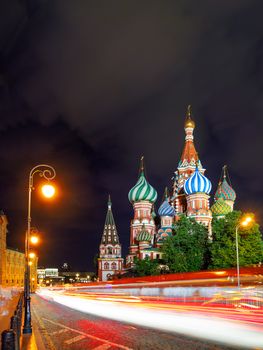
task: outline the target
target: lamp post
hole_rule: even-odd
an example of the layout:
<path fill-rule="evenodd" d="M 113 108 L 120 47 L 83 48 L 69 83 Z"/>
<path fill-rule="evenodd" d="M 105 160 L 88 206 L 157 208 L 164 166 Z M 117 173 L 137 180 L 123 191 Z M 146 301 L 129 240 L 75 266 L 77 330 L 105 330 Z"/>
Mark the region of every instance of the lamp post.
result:
<path fill-rule="evenodd" d="M 237 281 L 238 289 L 240 289 L 240 274 L 239 257 L 239 253 L 238 236 L 238 231 L 241 226 L 245 227 L 246 226 L 252 221 L 252 218 L 250 216 L 246 217 L 246 218 L 236 225 L 235 235 L 236 245 L 236 254 L 237 272 Z"/>
<path fill-rule="evenodd" d="M 32 190 L 34 189 L 33 184 L 33 179 L 34 175 L 38 173 L 39 176 L 44 178 L 49 181 L 55 178 L 56 174 L 55 170 L 52 166 L 44 164 L 39 164 L 32 168 L 29 175 L 28 196 L 28 206 L 27 225 L 27 229 L 25 237 L 25 266 L 24 289 L 24 309 L 25 307 L 24 317 L 23 334 L 31 334 L 32 332 L 31 318 L 30 299 L 30 278 L 29 257 L 29 243 L 31 228 L 31 200 Z"/>

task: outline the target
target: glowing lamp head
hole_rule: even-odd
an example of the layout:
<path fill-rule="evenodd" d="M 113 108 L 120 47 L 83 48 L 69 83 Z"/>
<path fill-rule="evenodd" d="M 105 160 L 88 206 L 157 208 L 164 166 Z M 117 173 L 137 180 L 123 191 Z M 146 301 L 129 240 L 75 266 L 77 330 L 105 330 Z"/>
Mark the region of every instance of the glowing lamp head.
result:
<path fill-rule="evenodd" d="M 33 244 L 37 244 L 39 242 L 39 238 L 36 236 L 31 236 L 30 238 L 30 242 Z"/>
<path fill-rule="evenodd" d="M 29 261 L 28 264 L 30 266 L 32 266 L 33 262 L 32 264 L 32 261 Z"/>
<path fill-rule="evenodd" d="M 31 259 L 35 258 L 35 256 L 36 256 L 34 252 L 30 252 L 29 255 L 30 260 Z"/>
<path fill-rule="evenodd" d="M 49 184 L 47 184 L 43 186 L 42 189 L 42 193 L 46 198 L 50 198 L 54 196 L 55 192 L 55 187 Z"/>
<path fill-rule="evenodd" d="M 249 216 L 243 219 L 245 220 L 242 220 L 241 225 L 245 227 L 246 226 L 250 224 L 253 220 L 253 218 Z"/>

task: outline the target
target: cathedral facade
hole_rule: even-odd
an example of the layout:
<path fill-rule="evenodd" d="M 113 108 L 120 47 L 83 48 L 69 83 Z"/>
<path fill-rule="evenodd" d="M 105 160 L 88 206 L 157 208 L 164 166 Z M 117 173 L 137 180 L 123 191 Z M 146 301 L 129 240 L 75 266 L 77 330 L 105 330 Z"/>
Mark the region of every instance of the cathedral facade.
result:
<path fill-rule="evenodd" d="M 166 238 L 172 235 L 176 222 L 182 214 L 194 219 L 207 227 L 208 238 L 212 239 L 211 225 L 212 217 L 222 218 L 228 213 L 232 211 L 236 197 L 235 192 L 231 185 L 227 171 L 226 166 L 224 166 L 214 197 L 214 202 L 210 209 L 210 194 L 212 187 L 210 180 L 205 175 L 205 169 L 202 165 L 195 147 L 194 140 L 194 135 L 195 123 L 192 118 L 190 105 L 188 107 L 184 126 L 185 134 L 185 142 L 182 154 L 173 178 L 173 184 L 171 189 L 166 188 L 162 202 L 158 210 L 158 214 L 160 218 L 160 224 L 156 225 L 155 220 L 156 214 L 154 208 L 157 198 L 157 192 L 145 177 L 144 161 L 141 157 L 139 176 L 135 186 L 130 189 L 128 196 L 129 200 L 133 208 L 133 215 L 130 226 L 130 240 L 129 253 L 126 259 L 126 268 L 132 267 L 135 256 L 141 260 L 148 256 L 151 259 L 160 259 L 162 255 L 160 248 Z"/>

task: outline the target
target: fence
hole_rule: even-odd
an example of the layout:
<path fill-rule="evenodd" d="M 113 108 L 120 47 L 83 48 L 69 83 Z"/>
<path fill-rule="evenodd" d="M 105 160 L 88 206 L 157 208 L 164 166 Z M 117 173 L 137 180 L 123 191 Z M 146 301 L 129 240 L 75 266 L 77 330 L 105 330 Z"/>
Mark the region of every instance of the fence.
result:
<path fill-rule="evenodd" d="M 22 319 L 23 297 L 23 293 L 21 293 L 19 299 L 16 309 L 13 316 L 11 317 L 10 322 L 10 329 L 7 329 L 2 332 L 1 337 L 2 344 L 1 346 L 1 350 L 20 350 L 20 339 L 21 331 Z"/>

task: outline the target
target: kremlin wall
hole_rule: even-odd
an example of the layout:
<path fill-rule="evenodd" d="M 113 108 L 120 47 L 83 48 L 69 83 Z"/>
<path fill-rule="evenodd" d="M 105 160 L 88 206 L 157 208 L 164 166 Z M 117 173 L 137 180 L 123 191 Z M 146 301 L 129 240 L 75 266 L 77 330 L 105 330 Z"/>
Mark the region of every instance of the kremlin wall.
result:
<path fill-rule="evenodd" d="M 159 259 L 163 256 L 160 249 L 165 239 L 172 235 L 173 229 L 176 222 L 182 214 L 194 219 L 207 227 L 208 238 L 212 240 L 211 223 L 213 217 L 222 218 L 227 214 L 233 210 L 236 194 L 230 183 L 225 165 L 214 197 L 214 202 L 210 209 L 210 194 L 212 187 L 210 180 L 204 175 L 205 171 L 199 158 L 194 143 L 194 133 L 195 123 L 192 118 L 190 105 L 188 107 L 184 126 L 185 134 L 185 142 L 182 154 L 173 178 L 173 185 L 171 189 L 165 188 L 164 199 L 158 210 L 158 214 L 161 222 L 159 227 L 156 226 L 155 221 L 156 214 L 154 210 L 154 205 L 157 199 L 157 192 L 147 180 L 145 176 L 144 161 L 143 156 L 141 159 L 139 177 L 134 187 L 129 191 L 128 198 L 133 208 L 134 212 L 130 227 L 130 240 L 129 253 L 126 259 L 126 263 L 125 268 L 130 268 L 133 264 L 134 258 L 144 259 L 147 255 L 150 259 Z M 98 274 L 99 280 L 105 281 L 112 275 L 121 272 L 125 266 L 121 254 L 121 246 L 113 216 L 112 209 L 112 204 L 109 198 L 106 218 L 99 251 L 98 266 Z"/>

